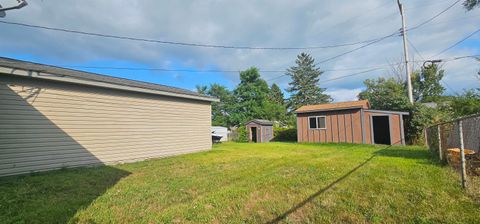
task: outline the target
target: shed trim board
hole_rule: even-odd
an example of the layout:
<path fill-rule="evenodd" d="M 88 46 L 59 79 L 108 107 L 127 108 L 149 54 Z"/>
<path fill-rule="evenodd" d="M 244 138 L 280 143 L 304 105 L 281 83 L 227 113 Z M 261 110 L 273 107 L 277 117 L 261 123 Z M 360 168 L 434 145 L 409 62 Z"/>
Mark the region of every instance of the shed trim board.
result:
<path fill-rule="evenodd" d="M 51 77 L 44 73 L 27 71 L 20 69 L 4 69 L 0 59 L 0 131 L 0 176 L 13 175 L 72 167 L 122 163 L 203 151 L 211 149 L 211 106 L 212 98 L 183 94 L 181 89 L 175 89 L 178 93 L 118 85 L 109 83 L 94 85 L 89 81 L 67 80 L 57 75 Z M 152 86 L 156 84 L 144 84 Z"/>
<path fill-rule="evenodd" d="M 295 111 L 292 113 L 297 114 L 306 113 L 319 112 L 336 111 L 343 110 L 360 109 L 363 107 L 345 107 L 343 108 L 327 109 L 318 110 L 312 109 L 314 110 L 302 111 Z"/>
<path fill-rule="evenodd" d="M 341 108 L 332 110 L 323 110 L 329 106 L 318 105 L 319 110 L 303 111 L 304 109 L 315 108 L 315 105 L 305 107 L 296 113 L 297 119 L 298 135 L 297 140 L 300 142 L 326 142 L 349 143 L 375 144 L 375 136 L 374 131 L 377 130 L 377 135 L 382 133 L 379 128 L 385 127 L 385 135 L 389 132 L 389 136 L 384 136 L 376 140 L 385 144 L 389 143 L 394 145 L 405 144 L 405 139 L 403 123 L 403 116 L 409 114 L 406 112 L 394 111 L 374 110 L 363 107 L 355 107 L 348 109 Z M 326 125 L 326 129 L 310 128 L 310 119 L 320 117 L 325 117 Z M 382 116 L 386 118 L 380 120 L 372 118 L 378 116 Z"/>
<path fill-rule="evenodd" d="M 364 109 L 362 109 L 364 108 L 360 109 L 361 115 L 361 119 L 360 117 L 361 122 L 361 126 L 362 134 L 361 132 L 362 138 L 362 143 L 365 144 L 366 144 L 366 136 L 365 131 L 364 116 Z"/>
<path fill-rule="evenodd" d="M 400 117 L 400 123 L 401 133 L 401 137 L 402 145 L 405 145 L 405 132 L 404 127 L 403 114 L 401 114 Z"/>

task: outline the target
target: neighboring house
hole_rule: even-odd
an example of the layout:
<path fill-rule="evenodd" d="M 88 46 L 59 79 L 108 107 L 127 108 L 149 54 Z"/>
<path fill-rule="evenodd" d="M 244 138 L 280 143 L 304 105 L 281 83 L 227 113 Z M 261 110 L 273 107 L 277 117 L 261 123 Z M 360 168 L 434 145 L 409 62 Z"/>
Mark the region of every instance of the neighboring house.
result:
<path fill-rule="evenodd" d="M 247 122 L 246 125 L 249 142 L 270 142 L 273 138 L 273 122 L 266 120 L 258 119 L 254 119 L 254 120 Z"/>
<path fill-rule="evenodd" d="M 406 112 L 375 110 L 370 109 L 369 102 L 365 100 L 363 101 L 345 102 L 337 103 L 303 106 L 295 111 L 297 118 L 298 142 L 326 142 L 375 144 L 398 145 L 405 145 L 403 116 L 408 115 Z"/>
<path fill-rule="evenodd" d="M 149 83 L 129 80 L 5 58 L 0 58 L 0 176 L 19 174 L 60 168 L 134 161 L 211 149 L 211 102 L 217 99 L 195 93 L 187 90 Z"/>
<path fill-rule="evenodd" d="M 228 141 L 228 137 L 229 131 L 228 133 L 228 128 L 220 126 L 212 126 L 211 128 L 212 134 L 222 136 L 222 139 L 221 137 L 220 142 L 224 142 Z"/>

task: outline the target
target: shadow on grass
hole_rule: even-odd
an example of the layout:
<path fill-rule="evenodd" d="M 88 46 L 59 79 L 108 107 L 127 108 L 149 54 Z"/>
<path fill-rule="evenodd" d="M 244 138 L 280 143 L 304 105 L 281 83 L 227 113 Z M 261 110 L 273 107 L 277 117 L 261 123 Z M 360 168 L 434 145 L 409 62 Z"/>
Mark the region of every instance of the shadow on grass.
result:
<path fill-rule="evenodd" d="M 321 189 L 293 207 L 288 210 L 274 219 L 266 223 L 272 224 L 270 223 L 277 223 L 281 221 L 286 218 L 286 217 L 299 209 L 316 198 L 342 181 L 348 177 L 362 167 L 372 160 L 377 155 L 372 155 L 372 156 L 339 178 L 325 187 Z"/>
<path fill-rule="evenodd" d="M 325 187 L 321 189 L 304 200 L 269 222 L 266 222 L 269 224 L 278 223 L 284 219 L 289 215 L 301 208 L 336 185 L 341 182 L 359 169 L 364 166 L 377 156 L 394 155 L 401 155 L 407 152 L 397 152 L 389 153 L 388 151 L 393 150 L 391 151 L 396 151 L 396 149 L 391 149 L 394 145 L 390 145 L 380 150 L 375 152 L 373 155 L 363 162 L 355 167 L 351 170 L 336 180 Z M 419 158 L 425 158 L 422 154 L 418 154 Z M 429 155 L 428 152 L 426 152 L 427 159 Z M 405 150 L 408 151 L 414 151 L 412 150 Z M 355 144 L 350 144 L 353 146 Z M 416 156 L 411 156 L 414 157 Z"/>
<path fill-rule="evenodd" d="M 130 172 L 107 166 L 93 168 L 78 168 L 48 172 L 44 173 L 11 177 L 5 177 L 0 179 L 0 221 L 7 223 L 66 223 L 73 218 L 77 211 L 87 207 L 96 199 L 117 183 L 121 179 L 129 175 Z"/>

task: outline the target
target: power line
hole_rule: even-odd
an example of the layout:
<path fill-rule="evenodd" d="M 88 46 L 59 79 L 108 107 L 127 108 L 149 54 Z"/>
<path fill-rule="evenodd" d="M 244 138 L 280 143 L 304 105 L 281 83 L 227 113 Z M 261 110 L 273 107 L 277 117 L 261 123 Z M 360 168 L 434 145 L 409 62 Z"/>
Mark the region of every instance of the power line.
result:
<path fill-rule="evenodd" d="M 457 1 L 450 5 L 445 9 L 435 15 L 429 19 L 428 19 L 421 23 L 411 28 L 407 29 L 407 31 L 409 31 L 417 29 L 432 21 L 441 15 L 449 10 L 454 6 L 460 2 L 460 0 L 457 0 Z"/>
<path fill-rule="evenodd" d="M 70 65 L 61 65 L 57 67 L 61 67 L 76 68 L 89 69 L 112 70 L 120 70 L 143 71 L 152 71 L 171 72 L 175 72 L 198 73 L 238 73 L 244 71 L 240 69 L 234 70 L 202 70 L 182 69 L 178 69 L 158 68 L 136 67 L 122 67 L 100 66 L 92 66 Z M 325 72 L 338 71 L 344 71 L 361 70 L 370 68 L 372 67 L 354 67 L 350 68 L 329 69 L 321 70 Z M 285 72 L 285 70 L 259 70 L 259 72 L 264 73 L 274 73 Z"/>
<path fill-rule="evenodd" d="M 385 66 L 392 65 L 399 65 L 405 63 L 403 62 L 398 62 L 400 63 L 385 64 L 381 64 L 376 66 L 372 66 L 371 69 L 364 71 L 344 76 L 342 76 L 332 79 L 321 81 L 322 82 L 327 82 L 349 77 L 358 75 L 377 70 L 389 68 Z M 451 58 L 439 59 L 441 61 L 446 62 L 463 59 L 468 58 L 475 58 L 480 56 L 480 55 L 467 55 L 465 56 L 459 56 Z M 281 75 L 267 80 L 265 81 L 270 81 L 278 79 L 284 77 L 288 76 L 287 74 L 283 74 Z M 410 62 L 414 62 L 418 63 L 427 61 L 429 60 L 413 60 Z M 369 69 L 367 68 L 354 68 L 357 69 Z M 328 70 L 321 70 L 324 71 L 330 71 Z M 329 70 L 332 71 L 336 71 L 334 70 Z"/>
<path fill-rule="evenodd" d="M 370 42 L 366 44 L 348 51 L 342 53 L 329 58 L 324 59 L 316 64 L 317 65 L 327 62 L 332 60 L 343 56 L 354 52 L 361 49 L 369 46 L 379 42 L 390 37 L 396 36 L 399 32 L 396 32 L 389 35 L 379 38 L 375 39 L 375 40 Z"/>
<path fill-rule="evenodd" d="M 342 53 L 329 58 L 327 58 L 317 63 L 316 64 L 316 65 L 333 60 L 334 59 L 338 58 L 351 53 L 379 42 L 385 39 L 395 36 L 401 32 L 397 31 L 389 35 L 379 38 L 375 39 L 371 41 L 366 44 L 356 48 Z M 407 30 L 408 31 L 412 30 L 417 29 L 432 21 L 450 9 L 457 4 L 461 0 L 457 0 L 457 1 L 432 17 L 417 25 Z"/>
<path fill-rule="evenodd" d="M 322 81 L 322 80 L 319 81 L 322 83 L 329 82 L 337 80 L 346 78 L 359 75 L 374 71 L 384 69 L 386 68 L 375 68 L 373 69 L 372 69 L 364 71 L 351 74 L 343 76 L 341 76 L 334 78 Z"/>
<path fill-rule="evenodd" d="M 200 73 L 238 73 L 243 71 L 242 69 L 224 70 L 204 70 L 182 69 L 156 68 L 140 67 L 125 67 L 103 66 L 93 66 L 71 65 L 55 65 L 58 67 L 76 68 L 87 69 L 112 70 L 120 70 L 143 71 L 150 71 L 173 72 Z M 376 68 L 385 68 L 391 64 L 376 64 L 378 65 L 373 65 L 366 67 L 353 67 L 347 68 L 329 69 L 325 69 L 321 71 L 325 72 L 342 71 L 347 71 L 362 70 Z M 440 59 L 446 62 L 448 61 L 457 60 L 465 58 L 469 58 L 478 57 L 478 55 L 468 55 L 466 56 L 461 56 L 452 58 Z M 264 70 L 260 69 L 259 72 L 264 73 L 281 73 L 286 71 L 284 70 Z M 426 61 L 422 56 L 423 60 L 411 61 L 418 63 Z M 393 63 L 393 65 L 398 64 L 403 64 L 401 63 Z M 412 47 L 416 48 L 412 44 Z M 417 49 L 417 53 L 419 53 Z"/>
<path fill-rule="evenodd" d="M 468 39 L 476 34 L 480 32 L 480 29 L 477 29 L 477 30 L 467 36 L 454 44 L 443 50 L 434 56 L 435 57 L 436 57 L 444 53 L 449 50 L 458 45 L 464 41 Z"/>
<path fill-rule="evenodd" d="M 184 46 L 191 47 L 214 48 L 233 49 L 256 50 L 296 50 L 319 49 L 336 48 L 341 47 L 357 45 L 377 40 L 373 39 L 355 42 L 335 44 L 330 45 L 318 46 L 296 47 L 264 47 L 242 46 L 229 45 L 207 44 L 185 42 L 169 41 L 153 39 L 141 38 L 136 37 L 124 36 L 81 31 L 62 28 L 58 28 L 15 22 L 4 21 L 0 21 L 0 23 L 38 29 L 78 34 L 83 35 L 117 39 L 135 41 L 154 43 L 160 44 Z"/>
<path fill-rule="evenodd" d="M 395 35 L 397 33 L 388 36 L 361 41 L 329 45 L 319 46 L 295 47 L 261 47 L 243 46 L 227 45 L 211 44 L 207 44 L 184 42 L 171 41 L 152 39 L 124 36 L 115 35 L 90 32 L 61 28 L 50 27 L 23 23 L 18 22 L 0 21 L 0 23 L 11 25 L 23 26 L 24 27 L 48 30 L 54 31 L 71 33 L 83 35 L 94 36 L 98 37 L 120 39 L 125 40 L 146 42 L 162 44 L 185 46 L 192 47 L 215 48 L 233 49 L 256 50 L 296 50 L 319 49 L 336 48 L 340 47 L 353 46 L 361 44 L 368 43 L 360 47 L 325 60 L 324 61 L 329 61 L 360 49 L 378 42 L 382 40 Z M 411 29 L 415 29 L 433 20 L 448 10 L 461 0 L 457 0 L 456 2 L 435 16 Z"/>
<path fill-rule="evenodd" d="M 457 91 L 456 91 L 446 82 L 442 79 L 440 81 L 451 91 L 458 96 L 459 95 Z M 426 59 L 422 56 L 422 55 L 416 48 L 412 42 L 409 42 L 411 41 L 407 39 L 407 40 L 414 49 L 419 56 L 424 60 Z M 459 60 L 460 58 L 456 59 L 453 60 Z"/>

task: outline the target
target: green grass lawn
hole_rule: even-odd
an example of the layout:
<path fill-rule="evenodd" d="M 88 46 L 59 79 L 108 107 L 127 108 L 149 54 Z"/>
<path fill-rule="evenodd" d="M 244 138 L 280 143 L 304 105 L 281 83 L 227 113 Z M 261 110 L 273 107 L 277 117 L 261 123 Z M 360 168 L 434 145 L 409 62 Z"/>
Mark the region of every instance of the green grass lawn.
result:
<path fill-rule="evenodd" d="M 269 222 L 304 223 L 346 222 L 351 223 L 377 222 L 386 223 L 480 223 L 480 204 L 465 194 L 459 186 L 458 175 L 449 168 L 441 166 L 432 160 L 428 151 L 418 147 L 391 147 L 355 145 L 274 143 L 264 144 L 247 144 L 227 143 L 214 146 L 212 151 L 121 165 L 92 168 L 70 169 L 23 176 L 0 178 L 0 223 L 63 223 L 67 222 L 94 223 L 265 223 Z"/>

